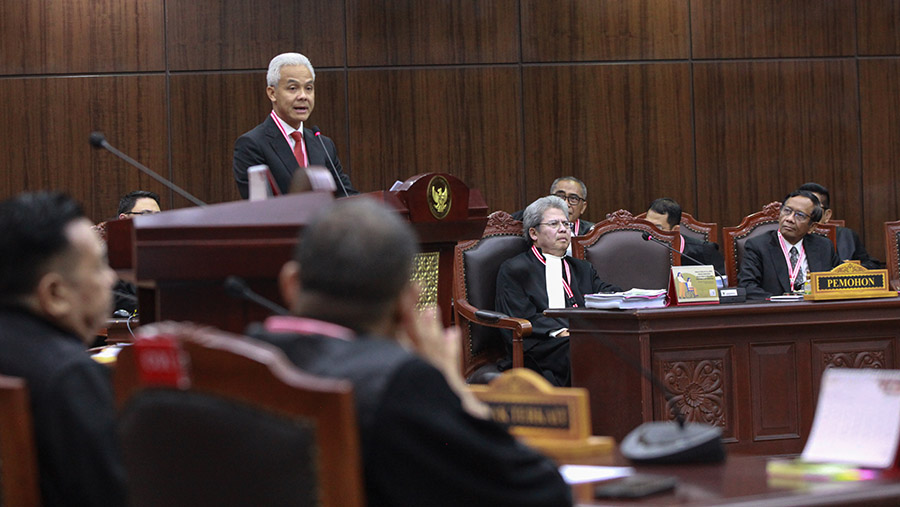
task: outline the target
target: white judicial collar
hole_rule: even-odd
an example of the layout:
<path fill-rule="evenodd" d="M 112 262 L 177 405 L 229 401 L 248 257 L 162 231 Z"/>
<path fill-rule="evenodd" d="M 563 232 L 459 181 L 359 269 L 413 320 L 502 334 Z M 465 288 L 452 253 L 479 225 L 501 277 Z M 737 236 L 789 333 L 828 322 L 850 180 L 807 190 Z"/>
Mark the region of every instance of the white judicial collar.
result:
<path fill-rule="evenodd" d="M 544 254 L 545 260 L 545 267 L 546 287 L 548 298 L 548 308 L 565 308 L 565 299 L 563 287 L 562 268 L 562 258 L 551 254 Z"/>

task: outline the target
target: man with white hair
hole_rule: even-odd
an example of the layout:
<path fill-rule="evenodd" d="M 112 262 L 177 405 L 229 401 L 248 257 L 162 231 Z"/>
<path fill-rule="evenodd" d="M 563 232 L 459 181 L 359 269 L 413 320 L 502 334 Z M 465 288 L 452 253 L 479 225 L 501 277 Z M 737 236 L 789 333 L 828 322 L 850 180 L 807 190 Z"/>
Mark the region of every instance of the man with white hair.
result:
<path fill-rule="evenodd" d="M 308 58 L 298 53 L 283 53 L 273 58 L 268 67 L 266 92 L 274 108 L 264 122 L 239 137 L 235 144 L 233 162 L 233 172 L 241 196 L 246 199 L 249 194 L 247 169 L 256 165 L 267 165 L 276 184 L 282 194 L 288 194 L 294 172 L 300 167 L 323 166 L 330 169 L 334 178 L 337 197 L 357 194 L 348 177 L 343 171 L 333 140 L 303 125 L 315 107 L 315 71 Z"/>

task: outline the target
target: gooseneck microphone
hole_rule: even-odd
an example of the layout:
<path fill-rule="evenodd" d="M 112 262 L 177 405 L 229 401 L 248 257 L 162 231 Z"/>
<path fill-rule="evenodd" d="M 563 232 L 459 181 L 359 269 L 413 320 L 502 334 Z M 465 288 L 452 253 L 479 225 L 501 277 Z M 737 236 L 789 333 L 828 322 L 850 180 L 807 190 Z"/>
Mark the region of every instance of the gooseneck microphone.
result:
<path fill-rule="evenodd" d="M 652 241 L 663 246 L 671 251 L 675 252 L 680 254 L 680 256 L 686 258 L 699 265 L 707 265 L 697 259 L 677 250 L 676 250 L 667 243 L 652 236 L 650 232 L 644 231 L 642 234 L 642 239 L 645 241 Z M 713 265 L 713 270 L 716 276 L 722 279 L 724 276 L 716 270 Z"/>
<path fill-rule="evenodd" d="M 314 135 L 319 141 L 331 166 L 332 171 L 335 179 L 340 186 L 345 196 L 349 196 L 349 195 L 337 171 L 336 165 L 334 163 L 327 149 L 321 136 L 320 130 L 317 126 L 313 126 L 312 129 Z"/>
<path fill-rule="evenodd" d="M 133 159 L 108 143 L 105 136 L 102 132 L 95 131 L 90 134 L 89 142 L 93 147 L 98 149 L 103 148 L 114 154 L 116 156 L 180 195 L 197 206 L 206 206 L 205 202 L 201 201 L 172 182 Z"/>
<path fill-rule="evenodd" d="M 228 276 L 225 280 L 223 285 L 227 294 L 236 299 L 242 299 L 250 301 L 259 305 L 278 315 L 288 315 L 289 313 L 287 309 L 265 298 L 252 290 L 241 277 L 233 276 Z"/>

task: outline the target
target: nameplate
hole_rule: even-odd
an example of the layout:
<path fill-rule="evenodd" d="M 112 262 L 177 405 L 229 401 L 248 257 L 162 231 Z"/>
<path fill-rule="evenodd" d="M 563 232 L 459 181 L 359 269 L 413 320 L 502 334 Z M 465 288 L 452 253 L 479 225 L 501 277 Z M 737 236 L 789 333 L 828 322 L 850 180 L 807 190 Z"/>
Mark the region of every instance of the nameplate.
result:
<path fill-rule="evenodd" d="M 805 295 L 804 300 L 831 300 L 888 297 L 895 297 L 898 293 L 889 289 L 889 276 L 886 269 L 869 270 L 861 266 L 858 261 L 848 261 L 827 272 L 810 273 L 810 293 Z"/>

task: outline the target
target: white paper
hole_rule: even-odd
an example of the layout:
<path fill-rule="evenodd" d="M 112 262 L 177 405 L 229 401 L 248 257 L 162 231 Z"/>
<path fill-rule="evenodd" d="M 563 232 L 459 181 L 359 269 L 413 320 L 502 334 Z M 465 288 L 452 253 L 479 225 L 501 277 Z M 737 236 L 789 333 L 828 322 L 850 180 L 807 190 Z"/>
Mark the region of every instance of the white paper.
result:
<path fill-rule="evenodd" d="M 810 435 L 802 455 L 803 461 L 849 463 L 872 468 L 885 468 L 892 465 L 896 456 L 900 429 L 900 370 L 828 368 L 823 374 L 818 403 Z"/>
<path fill-rule="evenodd" d="M 561 475 L 568 484 L 575 484 L 627 477 L 634 474 L 634 469 L 631 467 L 594 466 L 575 465 L 563 465 L 558 468 Z"/>

